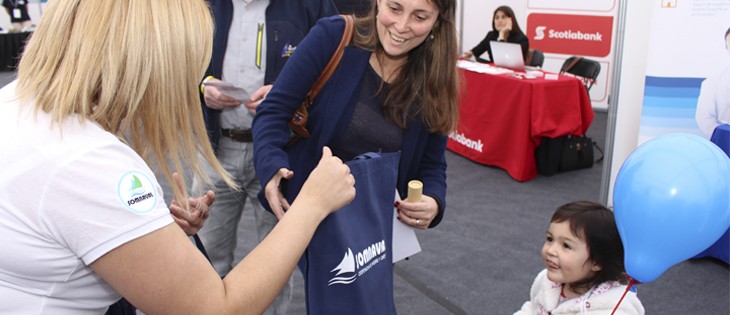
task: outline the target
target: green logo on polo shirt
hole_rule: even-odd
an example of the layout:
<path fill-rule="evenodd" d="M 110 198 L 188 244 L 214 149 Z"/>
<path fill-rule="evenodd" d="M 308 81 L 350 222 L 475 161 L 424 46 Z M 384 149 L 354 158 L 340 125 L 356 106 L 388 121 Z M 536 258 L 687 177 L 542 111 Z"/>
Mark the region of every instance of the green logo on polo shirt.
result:
<path fill-rule="evenodd" d="M 118 182 L 117 192 L 122 203 L 126 208 L 133 212 L 140 214 L 150 212 L 155 206 L 157 202 L 153 181 L 148 178 L 144 173 L 137 171 L 132 171 L 123 175 Z"/>

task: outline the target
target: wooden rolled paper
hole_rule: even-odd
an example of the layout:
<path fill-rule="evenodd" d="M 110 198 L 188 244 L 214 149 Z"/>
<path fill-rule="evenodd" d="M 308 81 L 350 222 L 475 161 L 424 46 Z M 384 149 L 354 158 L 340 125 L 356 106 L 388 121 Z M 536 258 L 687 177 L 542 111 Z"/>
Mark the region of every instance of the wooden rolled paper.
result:
<path fill-rule="evenodd" d="M 411 180 L 408 184 L 408 190 L 407 201 L 410 202 L 420 202 L 422 198 L 422 194 L 423 184 L 421 181 L 417 180 Z"/>

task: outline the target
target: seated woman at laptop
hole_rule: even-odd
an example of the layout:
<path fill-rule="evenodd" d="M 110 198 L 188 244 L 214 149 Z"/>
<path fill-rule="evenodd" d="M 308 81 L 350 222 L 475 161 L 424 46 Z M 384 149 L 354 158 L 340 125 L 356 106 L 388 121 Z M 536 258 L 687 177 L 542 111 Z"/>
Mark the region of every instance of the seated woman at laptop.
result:
<path fill-rule="evenodd" d="M 476 46 L 469 51 L 464 52 L 462 57 L 470 59 L 473 55 L 476 59 L 486 51 L 488 53 L 490 61 L 494 61 L 490 41 L 503 41 L 520 44 L 521 45 L 523 58 L 527 56 L 529 48 L 529 41 L 527 37 L 521 29 L 516 21 L 514 11 L 508 6 L 500 6 L 494 11 L 492 25 L 493 30 L 488 32 L 485 38 Z"/>

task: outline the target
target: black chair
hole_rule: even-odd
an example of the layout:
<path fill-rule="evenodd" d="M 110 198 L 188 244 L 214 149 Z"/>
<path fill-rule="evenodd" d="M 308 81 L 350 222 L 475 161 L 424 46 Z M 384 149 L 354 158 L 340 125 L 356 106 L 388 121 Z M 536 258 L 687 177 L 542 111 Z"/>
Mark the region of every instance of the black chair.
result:
<path fill-rule="evenodd" d="M 587 91 L 589 91 L 596 81 L 601 69 L 600 63 L 596 61 L 578 56 L 574 56 L 565 60 L 560 70 L 560 74 L 564 74 L 568 73 L 580 79 L 583 83 Z"/>
<path fill-rule="evenodd" d="M 541 50 L 537 49 L 529 49 L 527 58 L 526 59 L 526 63 L 525 63 L 527 66 L 538 67 L 542 68 L 544 61 L 544 54 Z"/>

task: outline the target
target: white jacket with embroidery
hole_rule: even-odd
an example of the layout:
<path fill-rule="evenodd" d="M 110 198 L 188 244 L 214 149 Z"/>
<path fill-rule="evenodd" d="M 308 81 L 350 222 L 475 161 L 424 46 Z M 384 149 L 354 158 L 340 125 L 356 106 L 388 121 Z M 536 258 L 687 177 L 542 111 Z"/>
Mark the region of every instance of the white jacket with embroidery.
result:
<path fill-rule="evenodd" d="M 578 314 L 610 314 L 621 298 L 627 286 L 614 281 L 601 283 L 590 290 L 582 296 L 567 300 L 558 305 L 562 284 L 550 281 L 547 277 L 547 271 L 546 269 L 538 274 L 532 286 L 530 294 L 530 300 L 524 303 L 521 309 L 513 314 L 518 315 L 537 315 Z M 644 315 L 644 309 L 635 292 L 628 292 L 621 303 L 615 314 L 618 315 Z"/>

